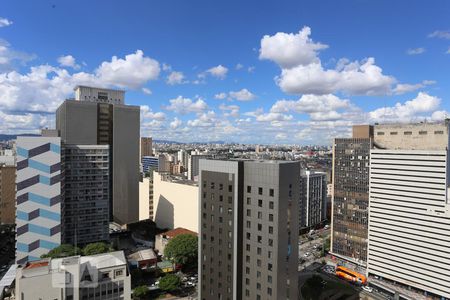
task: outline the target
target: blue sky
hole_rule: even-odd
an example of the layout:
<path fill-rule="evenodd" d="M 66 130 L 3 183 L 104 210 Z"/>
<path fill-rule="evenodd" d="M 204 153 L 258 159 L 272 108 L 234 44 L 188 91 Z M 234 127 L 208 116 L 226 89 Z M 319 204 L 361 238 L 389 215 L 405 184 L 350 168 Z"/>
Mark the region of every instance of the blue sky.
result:
<path fill-rule="evenodd" d="M 141 133 L 155 138 L 182 141 L 199 141 L 220 140 L 251 143 L 306 144 L 330 144 L 333 137 L 349 135 L 351 124 L 382 122 L 441 121 L 450 110 L 450 2 L 446 1 L 321 1 L 64 1 L 31 1 L 3 0 L 0 4 L 0 133 L 34 132 L 45 126 L 54 126 L 54 111 L 66 97 L 71 97 L 74 85 L 83 84 L 125 89 L 127 104 L 141 105 Z"/>

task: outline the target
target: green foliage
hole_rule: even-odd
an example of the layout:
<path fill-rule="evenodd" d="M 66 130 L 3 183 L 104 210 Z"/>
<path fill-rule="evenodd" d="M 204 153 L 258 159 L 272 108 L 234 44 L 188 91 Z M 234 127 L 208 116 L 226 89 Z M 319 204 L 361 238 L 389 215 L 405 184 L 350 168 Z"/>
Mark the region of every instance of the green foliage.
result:
<path fill-rule="evenodd" d="M 197 263 L 198 251 L 198 237 L 188 234 L 182 234 L 175 237 L 169 241 L 165 248 L 164 252 L 164 256 L 168 258 L 173 262 L 177 264 L 188 265 Z"/>
<path fill-rule="evenodd" d="M 69 244 L 63 244 L 51 250 L 46 254 L 42 255 L 41 258 L 59 258 L 71 256 L 78 255 L 81 253 L 80 249 Z"/>
<path fill-rule="evenodd" d="M 178 288 L 181 284 L 181 282 L 180 278 L 176 275 L 172 274 L 169 274 L 160 279 L 159 286 L 159 287 L 161 290 L 169 292 L 174 290 Z"/>
<path fill-rule="evenodd" d="M 324 249 L 325 251 L 329 251 L 330 250 L 331 240 L 330 242 L 330 237 L 328 237 L 327 239 L 326 237 L 324 244 L 325 242 Z"/>
<path fill-rule="evenodd" d="M 89 256 L 87 255 L 93 255 L 110 252 L 113 250 L 110 245 L 102 242 L 98 242 L 96 243 L 92 243 L 85 246 L 82 250 L 83 255 Z"/>
<path fill-rule="evenodd" d="M 133 290 L 133 297 L 139 299 L 144 298 L 149 292 L 149 290 L 147 286 L 146 285 L 142 285 L 137 287 Z"/>

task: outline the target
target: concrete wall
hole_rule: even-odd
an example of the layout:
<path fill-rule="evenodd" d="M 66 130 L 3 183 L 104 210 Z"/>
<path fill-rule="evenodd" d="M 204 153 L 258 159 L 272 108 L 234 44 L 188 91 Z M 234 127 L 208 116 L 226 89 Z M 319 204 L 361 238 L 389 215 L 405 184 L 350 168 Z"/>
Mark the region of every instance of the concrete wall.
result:
<path fill-rule="evenodd" d="M 143 178 L 143 182 L 139 182 L 139 220 L 144 220 L 149 219 L 149 197 L 150 191 L 149 193 L 150 185 L 150 179 L 148 178 Z"/>
<path fill-rule="evenodd" d="M 198 222 L 199 202 L 198 195 L 199 189 L 197 185 L 176 183 L 174 182 L 162 180 L 162 176 L 157 172 L 153 172 L 154 188 L 154 220 L 159 228 L 166 228 L 173 229 L 179 227 L 185 228 L 198 233 Z"/>

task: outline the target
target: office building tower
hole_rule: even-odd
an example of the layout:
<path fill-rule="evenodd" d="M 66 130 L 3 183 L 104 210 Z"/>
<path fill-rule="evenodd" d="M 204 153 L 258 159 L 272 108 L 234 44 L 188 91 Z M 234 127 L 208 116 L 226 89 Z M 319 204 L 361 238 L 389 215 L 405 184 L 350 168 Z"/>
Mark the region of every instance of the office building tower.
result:
<path fill-rule="evenodd" d="M 109 90 L 78 86 L 75 90 L 76 100 L 66 100 L 61 104 L 56 113 L 56 128 L 59 132 L 63 143 L 69 145 L 108 145 L 110 150 L 110 218 L 121 225 L 137 221 L 139 217 L 139 145 L 140 123 L 140 110 L 139 106 L 124 105 L 124 91 Z"/>
<path fill-rule="evenodd" d="M 15 198 L 16 168 L 15 164 L 9 165 L 4 163 L 0 163 L 0 224 L 15 224 Z"/>
<path fill-rule="evenodd" d="M 75 256 L 62 258 L 48 259 L 32 262 L 19 266 L 16 272 L 15 289 L 16 300 L 38 299 L 67 300 L 97 299 L 108 300 L 122 299 L 125 300 L 131 300 L 131 277 L 127 265 L 127 261 L 122 251 L 108 253 L 90 256 Z"/>
<path fill-rule="evenodd" d="M 170 162 L 165 154 L 159 154 L 158 157 L 158 172 L 163 173 L 168 173 L 170 170 Z"/>
<path fill-rule="evenodd" d="M 272 161 L 237 161 L 205 160 L 201 159 L 200 164 L 200 172 L 199 261 L 199 299 L 205 300 L 222 299 L 298 299 L 298 203 L 300 195 L 300 164 L 294 162 Z"/>
<path fill-rule="evenodd" d="M 374 130 L 374 147 L 370 154 L 370 184 L 368 274 L 405 285 L 437 298 L 450 298 L 450 221 L 449 124 L 448 119 L 446 122 L 430 124 L 425 123 L 413 124 L 375 125 Z"/>
<path fill-rule="evenodd" d="M 17 137 L 16 213 L 16 263 L 22 264 L 28 261 L 38 260 L 42 254 L 46 254 L 50 250 L 60 245 L 61 241 L 61 159 L 61 150 L 60 137 Z"/>
<path fill-rule="evenodd" d="M 141 137 L 140 140 L 140 153 L 141 161 L 144 156 L 151 156 L 153 155 L 152 144 L 152 138 L 150 137 Z"/>
<path fill-rule="evenodd" d="M 183 149 L 182 149 L 178 151 L 177 155 L 178 159 L 178 163 L 185 169 L 189 168 L 188 167 L 188 162 L 189 156 L 187 152 Z"/>
<path fill-rule="evenodd" d="M 199 171 L 199 160 L 201 159 L 205 159 L 212 158 L 212 155 L 201 155 L 195 154 L 197 155 L 190 155 L 188 159 L 188 165 L 189 163 L 188 170 L 188 178 L 189 180 L 198 181 Z"/>
<path fill-rule="evenodd" d="M 301 194 L 299 206 L 299 220 L 300 228 L 309 228 L 314 227 L 322 223 L 326 218 L 326 202 L 327 198 L 326 191 L 326 174 L 324 173 L 307 170 L 302 170 L 300 180 L 300 194 Z"/>
<path fill-rule="evenodd" d="M 82 246 L 89 243 L 109 240 L 109 145 L 65 145 L 62 149 L 62 171 L 63 175 L 62 188 L 63 209 L 62 236 L 63 243 Z"/>
<path fill-rule="evenodd" d="M 362 125 L 353 127 L 353 138 L 339 138 L 334 140 L 333 151 L 333 183 L 332 216 L 331 243 L 331 253 L 338 257 L 362 266 L 366 266 L 367 256 L 368 209 L 369 199 L 369 157 L 373 142 L 373 127 Z"/>
<path fill-rule="evenodd" d="M 158 171 L 159 165 L 159 157 L 149 156 L 146 156 L 142 157 L 142 162 L 143 170 L 144 174 L 148 173 L 151 175 L 153 171 Z"/>

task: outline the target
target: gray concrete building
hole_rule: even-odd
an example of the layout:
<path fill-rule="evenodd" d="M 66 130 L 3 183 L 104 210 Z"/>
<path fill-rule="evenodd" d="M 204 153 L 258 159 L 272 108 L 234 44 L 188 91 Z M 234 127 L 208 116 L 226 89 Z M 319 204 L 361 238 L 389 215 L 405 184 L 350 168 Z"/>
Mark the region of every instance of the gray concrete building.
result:
<path fill-rule="evenodd" d="M 327 185 L 326 180 L 326 173 L 320 172 L 316 172 L 309 170 L 301 170 L 300 191 L 301 196 L 299 204 L 299 220 L 300 228 L 312 228 L 322 223 L 326 218 Z"/>
<path fill-rule="evenodd" d="M 199 182 L 200 187 L 199 242 L 199 299 L 205 300 L 220 299 L 298 299 L 298 203 L 300 195 L 300 164 L 295 162 L 273 161 L 241 161 L 207 160 L 201 159 L 200 163 Z"/>
<path fill-rule="evenodd" d="M 100 89 L 85 87 L 76 87 L 75 92 L 76 96 L 75 100 L 67 100 L 63 102 L 56 112 L 56 128 L 59 132 L 63 144 L 76 145 L 109 145 L 110 153 L 110 218 L 121 225 L 139 220 L 139 147 L 140 125 L 140 110 L 139 106 L 124 105 L 123 91 Z"/>
<path fill-rule="evenodd" d="M 368 246 L 368 274 L 409 287 L 431 297 L 446 299 L 450 298 L 450 230 L 449 121 L 437 123 L 399 124 L 374 125 L 374 148 L 370 153 L 370 192 Z"/>
<path fill-rule="evenodd" d="M 63 200 L 62 223 L 62 242 L 74 245 L 83 245 L 94 242 L 109 240 L 109 195 L 110 191 L 109 184 L 109 145 L 65 145 L 62 149 L 62 196 Z"/>
<path fill-rule="evenodd" d="M 367 256 L 368 222 L 369 188 L 369 163 L 370 151 L 373 146 L 373 127 L 368 125 L 366 126 L 353 126 L 353 138 L 338 138 L 334 140 L 333 151 L 333 186 L 332 209 L 331 248 L 331 253 L 340 258 L 364 267 L 366 266 Z"/>

